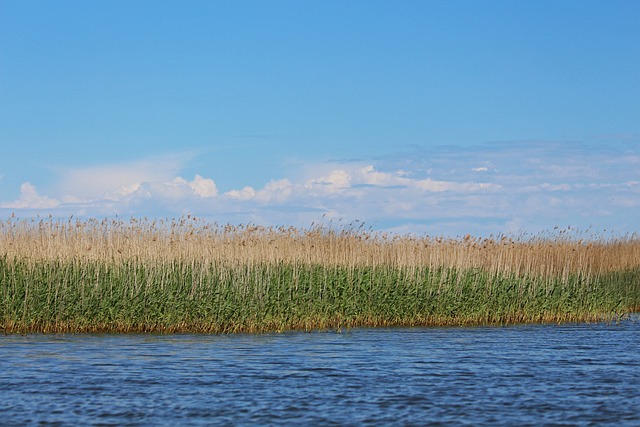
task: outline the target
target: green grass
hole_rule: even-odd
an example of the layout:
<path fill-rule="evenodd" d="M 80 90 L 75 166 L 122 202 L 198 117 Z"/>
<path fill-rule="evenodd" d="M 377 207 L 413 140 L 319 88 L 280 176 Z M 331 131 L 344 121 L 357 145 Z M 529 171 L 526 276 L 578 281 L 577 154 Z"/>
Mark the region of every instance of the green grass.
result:
<path fill-rule="evenodd" d="M 609 320 L 640 308 L 640 268 L 586 275 L 577 273 L 553 276 L 519 275 L 478 268 L 428 267 L 377 265 L 331 265 L 288 262 L 210 262 L 178 259 L 161 261 L 65 259 L 35 259 L 0 257 L 0 323 L 5 333 L 62 332 L 192 332 L 215 333 L 329 329 L 363 326 L 506 324 L 511 323 Z"/>

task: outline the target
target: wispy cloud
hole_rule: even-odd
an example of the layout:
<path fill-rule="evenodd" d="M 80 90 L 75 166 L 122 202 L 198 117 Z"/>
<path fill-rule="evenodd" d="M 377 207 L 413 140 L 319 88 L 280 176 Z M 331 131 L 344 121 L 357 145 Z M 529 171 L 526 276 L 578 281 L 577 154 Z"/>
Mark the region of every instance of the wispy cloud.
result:
<path fill-rule="evenodd" d="M 168 182 L 178 175 L 184 164 L 184 160 L 179 156 L 163 156 L 155 158 L 116 164 L 109 164 L 79 168 L 69 168 L 58 171 L 59 179 L 56 189 L 62 198 L 78 198 L 82 199 L 93 198 L 100 198 L 107 194 L 113 194 L 128 190 L 132 187 L 147 182 Z"/>
<path fill-rule="evenodd" d="M 173 216 L 189 213 L 220 222 L 254 222 L 269 225 L 287 224 L 303 226 L 322 219 L 363 220 L 376 228 L 404 232 L 427 232 L 431 234 L 486 234 L 500 232 L 537 231 L 565 225 L 635 231 L 640 219 L 640 158 L 637 147 L 618 149 L 577 144 L 526 141 L 494 144 L 471 148 L 420 149 L 373 159 L 302 164 L 298 175 L 270 180 L 259 188 L 244 186 L 220 191 L 213 176 L 197 175 L 190 178 L 181 177 L 181 163 L 157 159 L 65 171 L 60 176 L 55 195 L 40 195 L 30 183 L 23 183 L 18 199 L 0 204 L 2 210 L 34 211 L 92 216 L 122 215 Z"/>

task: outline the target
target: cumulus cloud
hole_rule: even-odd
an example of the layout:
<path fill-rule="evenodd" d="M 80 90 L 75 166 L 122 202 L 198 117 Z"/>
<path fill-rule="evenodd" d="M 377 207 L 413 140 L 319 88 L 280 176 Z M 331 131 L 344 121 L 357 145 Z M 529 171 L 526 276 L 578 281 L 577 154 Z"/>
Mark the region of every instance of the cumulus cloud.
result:
<path fill-rule="evenodd" d="M 58 207 L 61 203 L 57 200 L 46 196 L 39 195 L 35 186 L 28 182 L 24 182 L 20 187 L 20 194 L 18 199 L 14 201 L 0 204 L 0 208 L 9 209 L 50 209 Z"/>
<path fill-rule="evenodd" d="M 405 177 L 406 173 L 403 171 L 399 171 L 395 173 L 388 173 L 377 171 L 373 165 L 368 165 L 357 170 L 357 176 L 362 183 L 370 185 L 381 186 L 389 186 L 406 185 L 411 182 L 411 179 Z"/>
<path fill-rule="evenodd" d="M 218 190 L 216 184 L 212 179 L 196 175 L 194 179 L 190 181 L 178 176 L 168 181 L 154 181 L 128 184 L 121 187 L 115 191 L 106 193 L 102 200 L 125 204 L 134 203 L 140 203 L 146 200 L 152 200 L 156 203 L 165 204 L 188 201 L 195 202 L 199 200 L 215 198 L 218 194 Z"/>
<path fill-rule="evenodd" d="M 231 190 L 223 194 L 231 199 L 244 200 L 249 200 L 255 198 L 257 192 L 250 186 L 246 186 L 239 190 Z"/>
<path fill-rule="evenodd" d="M 214 197 L 218 194 L 218 190 L 215 183 L 212 179 L 206 178 L 201 177 L 200 175 L 196 175 L 193 181 L 189 182 L 188 184 L 193 190 L 196 195 L 202 198 L 207 198 Z"/>
<path fill-rule="evenodd" d="M 287 179 L 281 179 L 279 180 L 272 180 L 266 184 L 264 188 L 256 193 L 256 199 L 263 202 L 270 202 L 272 201 L 281 203 L 287 200 L 292 194 L 294 190 L 293 184 Z"/>
<path fill-rule="evenodd" d="M 324 176 L 307 180 L 305 184 L 305 188 L 312 192 L 333 194 L 343 192 L 351 186 L 351 175 L 344 170 L 333 170 L 326 176 Z"/>

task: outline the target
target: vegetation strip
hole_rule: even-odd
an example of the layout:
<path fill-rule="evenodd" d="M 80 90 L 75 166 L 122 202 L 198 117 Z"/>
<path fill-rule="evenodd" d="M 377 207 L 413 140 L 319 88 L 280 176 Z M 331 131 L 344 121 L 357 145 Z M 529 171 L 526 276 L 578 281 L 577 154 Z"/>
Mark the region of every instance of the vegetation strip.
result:
<path fill-rule="evenodd" d="M 612 320 L 640 307 L 640 240 L 635 236 L 605 240 L 562 234 L 515 239 L 506 237 L 445 239 L 425 237 L 393 236 L 372 232 L 355 223 L 341 229 L 317 226 L 307 229 L 219 226 L 188 217 L 166 223 L 132 219 L 128 221 L 73 221 L 8 219 L 0 227 L 0 320 L 4 333 L 61 332 L 192 332 L 215 333 L 329 329 L 364 326 L 507 324 L 514 323 Z"/>

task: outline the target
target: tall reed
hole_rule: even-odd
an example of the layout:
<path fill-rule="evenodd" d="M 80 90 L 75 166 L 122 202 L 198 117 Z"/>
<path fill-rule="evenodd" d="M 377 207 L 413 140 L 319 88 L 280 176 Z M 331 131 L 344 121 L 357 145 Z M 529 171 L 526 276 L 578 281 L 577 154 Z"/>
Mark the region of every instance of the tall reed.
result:
<path fill-rule="evenodd" d="M 0 223 L 0 321 L 5 332 L 62 331 L 253 332 L 293 329 L 318 329 L 365 325 L 432 325 L 597 320 L 640 309 L 640 239 L 635 235 L 608 239 L 564 231 L 535 236 L 476 238 L 469 236 L 456 239 L 390 235 L 371 231 L 358 222 L 343 227 L 313 226 L 306 230 L 287 227 L 263 227 L 250 224 L 236 226 L 211 224 L 189 216 L 170 221 L 140 219 L 110 220 L 9 219 Z"/>

